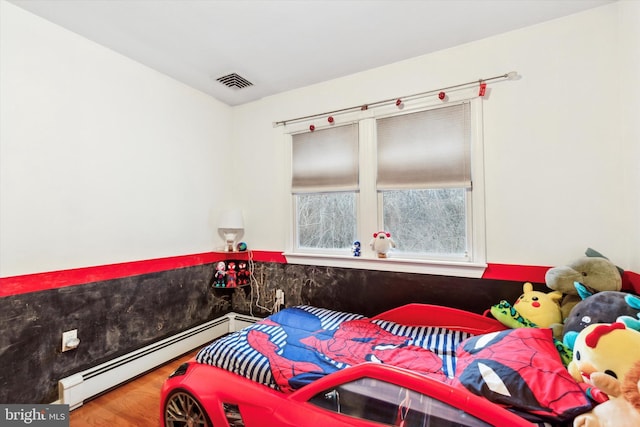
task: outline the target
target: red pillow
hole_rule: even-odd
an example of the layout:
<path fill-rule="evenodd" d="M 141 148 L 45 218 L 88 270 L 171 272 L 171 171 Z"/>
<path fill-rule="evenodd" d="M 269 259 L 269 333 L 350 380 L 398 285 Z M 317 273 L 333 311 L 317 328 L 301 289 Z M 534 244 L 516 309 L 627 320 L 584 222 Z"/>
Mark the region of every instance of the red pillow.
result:
<path fill-rule="evenodd" d="M 468 338 L 460 344 L 457 350 L 457 362 L 455 383 L 476 394 L 515 410 L 554 421 L 564 422 L 592 409 L 592 403 L 565 368 L 555 347 L 551 329 L 529 328 L 517 328 Z"/>

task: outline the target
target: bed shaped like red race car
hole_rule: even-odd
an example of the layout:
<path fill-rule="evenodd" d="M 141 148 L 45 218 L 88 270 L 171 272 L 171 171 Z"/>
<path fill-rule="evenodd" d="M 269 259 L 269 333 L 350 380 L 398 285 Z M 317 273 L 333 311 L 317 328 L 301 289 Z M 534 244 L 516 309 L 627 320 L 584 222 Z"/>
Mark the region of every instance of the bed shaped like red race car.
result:
<path fill-rule="evenodd" d="M 355 427 L 394 426 L 413 427 L 436 426 L 530 426 L 540 422 L 565 422 L 591 408 L 591 403 L 565 369 L 555 348 L 550 330 L 532 328 L 508 329 L 494 319 L 451 308 L 421 304 L 411 304 L 379 314 L 372 318 L 310 306 L 290 307 L 240 331 L 224 336 L 202 349 L 194 359 L 182 365 L 166 380 L 161 393 L 161 424 L 167 427 L 186 426 L 243 427 Z"/>

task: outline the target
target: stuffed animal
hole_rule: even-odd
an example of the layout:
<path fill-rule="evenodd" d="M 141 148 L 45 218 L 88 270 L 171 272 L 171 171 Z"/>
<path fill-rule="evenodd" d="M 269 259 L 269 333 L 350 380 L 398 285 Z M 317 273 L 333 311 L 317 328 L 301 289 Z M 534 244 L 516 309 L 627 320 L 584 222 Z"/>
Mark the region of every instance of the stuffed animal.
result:
<path fill-rule="evenodd" d="M 607 400 L 599 398 L 596 394 L 597 388 L 593 381 L 597 377 L 597 373 L 604 373 L 612 378 L 600 378 L 600 384 L 607 384 L 601 391 L 605 392 L 609 397 L 615 397 L 617 390 L 606 382 L 615 379 L 619 380 L 625 376 L 636 362 L 640 361 L 640 332 L 626 327 L 622 322 L 616 322 L 609 324 L 593 324 L 588 326 L 578 334 L 573 349 L 573 359 L 568 368 L 570 374 L 577 382 L 596 387 L 595 391 L 587 386 L 587 392 L 597 401 Z"/>
<path fill-rule="evenodd" d="M 619 393 L 609 400 L 596 406 L 592 411 L 580 415 L 575 418 L 573 424 L 574 427 L 635 427 L 640 426 L 640 360 L 637 360 L 629 370 L 621 382 L 619 388 Z M 607 385 L 602 385 L 598 383 L 598 377 L 593 379 L 597 386 L 604 388 Z"/>
<path fill-rule="evenodd" d="M 490 311 L 493 316 L 502 323 L 510 328 L 527 327 L 533 327 L 550 328 L 562 322 L 559 301 L 563 295 L 559 292 L 546 293 L 533 290 L 533 285 L 529 282 L 523 284 L 523 293 L 512 306 L 507 301 L 502 301 L 498 304 L 493 306 Z"/>
<path fill-rule="evenodd" d="M 638 330 L 640 326 L 638 319 L 640 315 L 640 297 L 625 292 L 607 291 L 590 294 L 581 284 L 576 283 L 579 294 L 585 298 L 575 306 L 564 322 L 563 339 L 564 344 L 572 348 L 575 340 L 578 335 L 583 329 L 592 324 L 601 323 L 613 323 L 617 321 L 621 321 L 631 328 Z"/>
<path fill-rule="evenodd" d="M 514 308 L 518 312 L 525 318 L 542 328 L 549 328 L 556 324 L 560 324 L 562 321 L 561 309 L 559 303 L 562 298 L 562 294 L 556 291 L 549 293 L 542 292 L 533 290 L 533 285 L 528 282 L 523 285 L 523 294 L 518 298 L 514 304 Z"/>
<path fill-rule="evenodd" d="M 560 266 L 549 269 L 545 275 L 545 281 L 548 288 L 562 293 L 564 297 L 561 303 L 563 318 L 567 318 L 571 311 L 581 300 L 573 283 L 578 282 L 582 284 L 593 293 L 605 291 L 620 291 L 622 287 L 622 276 L 618 267 L 606 258 L 601 256 L 585 256 L 575 260 L 566 266 Z M 598 253 L 588 248 L 587 254 L 596 254 Z"/>
<path fill-rule="evenodd" d="M 395 242 L 391 238 L 391 234 L 385 231 L 381 231 L 373 234 L 373 238 L 370 243 L 370 248 L 377 253 L 378 258 L 387 258 L 387 254 L 391 249 L 396 247 Z"/>
<path fill-rule="evenodd" d="M 562 294 L 558 292 L 545 293 L 540 291 L 534 291 L 531 283 L 528 282 L 523 285 L 523 293 L 516 301 L 513 306 L 508 302 L 503 300 L 498 304 L 491 307 L 490 312 L 493 317 L 509 328 L 531 327 L 550 328 L 553 330 L 554 342 L 563 363 L 566 367 L 571 361 L 573 356 L 570 350 L 561 342 L 562 334 L 562 325 L 561 310 L 559 304 Z"/>

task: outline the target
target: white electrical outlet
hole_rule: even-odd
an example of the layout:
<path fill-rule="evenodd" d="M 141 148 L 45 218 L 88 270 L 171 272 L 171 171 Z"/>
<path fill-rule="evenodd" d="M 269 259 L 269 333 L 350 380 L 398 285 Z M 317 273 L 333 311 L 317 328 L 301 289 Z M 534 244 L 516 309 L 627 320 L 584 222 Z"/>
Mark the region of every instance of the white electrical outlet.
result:
<path fill-rule="evenodd" d="M 80 342 L 77 336 L 77 329 L 67 331 L 62 333 L 62 352 L 64 352 L 77 348 Z"/>
<path fill-rule="evenodd" d="M 276 305 L 278 305 L 279 306 L 284 305 L 284 291 L 280 289 L 277 289 L 276 292 Z"/>

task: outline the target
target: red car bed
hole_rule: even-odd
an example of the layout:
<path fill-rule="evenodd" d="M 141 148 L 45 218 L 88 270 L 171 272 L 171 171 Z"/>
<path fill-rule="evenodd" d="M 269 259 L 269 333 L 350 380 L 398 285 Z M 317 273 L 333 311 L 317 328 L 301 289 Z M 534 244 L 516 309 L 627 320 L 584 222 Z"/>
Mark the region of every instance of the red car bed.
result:
<path fill-rule="evenodd" d="M 451 308 L 420 304 L 411 304 L 370 317 L 307 306 L 288 308 L 242 330 L 222 337 L 201 350 L 193 360 L 180 366 L 163 385 L 161 396 L 161 419 L 164 426 L 267 427 L 287 427 L 397 426 L 412 427 L 437 426 L 529 426 L 539 423 L 560 424 L 591 408 L 591 403 L 565 369 L 555 348 L 550 330 L 532 328 L 508 329 L 493 319 Z"/>

